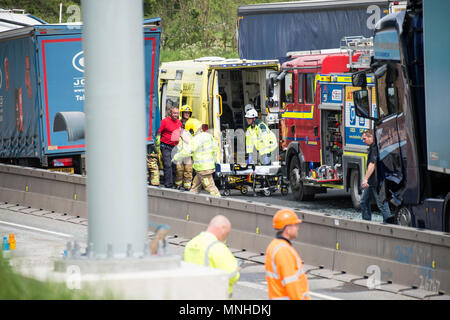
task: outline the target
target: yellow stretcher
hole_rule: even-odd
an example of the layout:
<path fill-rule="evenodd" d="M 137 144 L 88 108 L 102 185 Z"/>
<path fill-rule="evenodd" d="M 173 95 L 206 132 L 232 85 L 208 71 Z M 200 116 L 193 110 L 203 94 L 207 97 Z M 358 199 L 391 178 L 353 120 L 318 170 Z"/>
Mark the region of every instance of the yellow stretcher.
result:
<path fill-rule="evenodd" d="M 283 196 L 288 195 L 288 185 L 283 180 L 281 170 L 281 166 L 275 165 L 252 165 L 230 164 L 216 164 L 216 174 L 220 181 L 220 188 L 224 191 L 221 193 L 225 196 L 229 196 L 232 189 L 240 190 L 241 194 L 246 195 L 251 187 L 252 188 L 254 197 L 259 193 L 265 196 L 269 196 L 273 193 L 279 190 Z"/>

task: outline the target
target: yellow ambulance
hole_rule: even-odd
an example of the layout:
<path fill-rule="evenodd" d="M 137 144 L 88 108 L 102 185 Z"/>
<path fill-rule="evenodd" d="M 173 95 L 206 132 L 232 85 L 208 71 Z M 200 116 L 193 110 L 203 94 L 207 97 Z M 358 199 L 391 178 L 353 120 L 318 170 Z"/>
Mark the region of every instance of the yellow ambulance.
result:
<path fill-rule="evenodd" d="M 279 60 L 251 60 L 229 59 L 218 57 L 204 57 L 193 60 L 178 61 L 162 63 L 159 74 L 160 104 L 161 119 L 166 117 L 168 108 L 173 105 L 181 106 L 187 104 L 193 108 L 192 117 L 198 119 L 211 130 L 220 142 L 223 138 L 222 133 L 228 130 L 246 129 L 245 114 L 244 107 L 248 104 L 253 104 L 263 120 L 271 119 L 275 124 L 277 115 L 269 115 L 266 106 L 266 80 L 270 75 L 279 70 Z"/>

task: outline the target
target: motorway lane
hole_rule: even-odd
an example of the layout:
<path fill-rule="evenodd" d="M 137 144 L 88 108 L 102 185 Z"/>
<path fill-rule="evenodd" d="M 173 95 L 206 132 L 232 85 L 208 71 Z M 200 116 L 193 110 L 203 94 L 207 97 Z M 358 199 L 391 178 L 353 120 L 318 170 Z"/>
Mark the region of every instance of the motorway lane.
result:
<path fill-rule="evenodd" d="M 45 217 L 40 217 L 4 209 L 0 209 L 0 233 L 2 237 L 11 233 L 16 234 L 17 248 L 14 254 L 13 264 L 19 267 L 31 267 L 50 268 L 55 259 L 60 259 L 68 241 L 77 240 L 82 248 L 86 248 L 87 238 L 87 226 L 64 221 L 60 221 Z M 413 299 L 404 296 L 377 290 L 369 290 L 368 288 L 331 279 L 308 274 L 311 296 L 313 300 L 339 300 L 343 299 L 372 300 L 390 300 Z M 245 261 L 240 279 L 235 286 L 233 300 L 267 300 L 267 294 L 264 269 L 262 264 Z M 168 243 L 167 253 L 181 255 L 185 247 Z"/>
<path fill-rule="evenodd" d="M 328 278 L 320 277 L 309 274 L 307 274 L 308 282 L 310 290 L 310 295 L 312 300 L 418 300 L 412 298 L 384 291 L 371 289 L 367 287 L 360 286 Z M 245 263 L 239 281 L 235 284 L 233 298 L 234 299 L 256 300 L 267 299 L 267 285 L 265 278 L 264 265 L 255 263 Z"/>
<path fill-rule="evenodd" d="M 261 195 L 253 196 L 253 192 L 250 190 L 247 195 L 242 195 L 240 191 L 233 189 L 229 197 L 248 201 L 252 201 L 293 208 L 299 210 L 309 210 L 329 215 L 333 215 L 358 220 L 362 220 L 362 215 L 360 210 L 355 210 L 353 207 L 349 192 L 342 190 L 328 189 L 327 193 L 321 194 L 316 194 L 314 200 L 310 201 L 296 201 L 293 195 L 289 190 L 289 194 L 283 197 L 279 191 L 267 197 Z M 372 206 L 372 221 L 381 222 L 383 221 L 381 214 L 376 207 Z"/>

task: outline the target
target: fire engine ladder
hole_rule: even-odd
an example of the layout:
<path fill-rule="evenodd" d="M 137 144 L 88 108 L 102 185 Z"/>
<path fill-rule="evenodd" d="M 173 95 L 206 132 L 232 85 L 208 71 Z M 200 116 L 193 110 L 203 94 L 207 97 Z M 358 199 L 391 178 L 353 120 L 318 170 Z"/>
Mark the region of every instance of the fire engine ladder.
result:
<path fill-rule="evenodd" d="M 349 58 L 349 63 L 347 66 L 350 70 L 355 69 L 365 69 L 370 68 L 371 55 L 373 57 L 373 37 L 367 38 L 360 36 L 349 36 L 341 39 L 340 44 L 340 48 L 348 50 Z M 361 53 L 357 61 L 353 61 L 353 55 L 357 52 Z"/>

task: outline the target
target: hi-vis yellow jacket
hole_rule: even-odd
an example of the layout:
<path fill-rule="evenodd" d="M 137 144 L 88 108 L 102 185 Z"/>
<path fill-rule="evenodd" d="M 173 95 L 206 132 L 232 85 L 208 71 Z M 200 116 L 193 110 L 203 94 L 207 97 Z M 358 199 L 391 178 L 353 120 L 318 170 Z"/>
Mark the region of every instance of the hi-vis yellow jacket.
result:
<path fill-rule="evenodd" d="M 306 275 L 303 270 L 303 263 L 297 252 L 287 240 L 276 238 L 269 245 L 266 250 L 265 267 L 266 275 L 266 279 L 268 286 L 268 293 L 269 299 L 298 300 L 310 300 L 308 283 Z"/>
<path fill-rule="evenodd" d="M 218 150 L 218 144 L 212 135 L 206 132 L 199 132 L 193 136 L 189 143 L 184 143 L 182 148 L 174 157 L 174 161 L 179 161 L 183 158 L 192 156 L 193 160 L 193 167 L 197 172 L 200 171 L 215 169 L 215 160 L 217 156 Z"/>
<path fill-rule="evenodd" d="M 220 241 L 211 233 L 206 231 L 201 233 L 188 242 L 184 251 L 184 261 L 195 264 L 208 266 L 226 271 L 229 275 L 229 297 L 231 298 L 233 284 L 239 279 L 240 275 L 238 271 L 238 264 L 236 259 L 226 245 Z"/>
<path fill-rule="evenodd" d="M 183 129 L 180 135 L 180 138 L 178 143 L 176 147 L 178 152 L 180 151 L 188 145 L 192 139 L 193 138 L 189 131 Z M 192 157 L 186 157 L 182 158 L 181 156 L 174 156 L 174 160 L 176 163 L 180 163 L 182 162 L 186 164 L 192 164 Z"/>
<path fill-rule="evenodd" d="M 277 138 L 275 135 L 268 127 L 264 122 L 259 119 L 257 119 L 255 123 L 255 127 L 253 129 L 250 125 L 246 131 L 246 153 L 252 153 L 255 146 L 257 150 L 258 150 L 260 154 L 267 154 L 275 150 L 278 147 Z"/>

